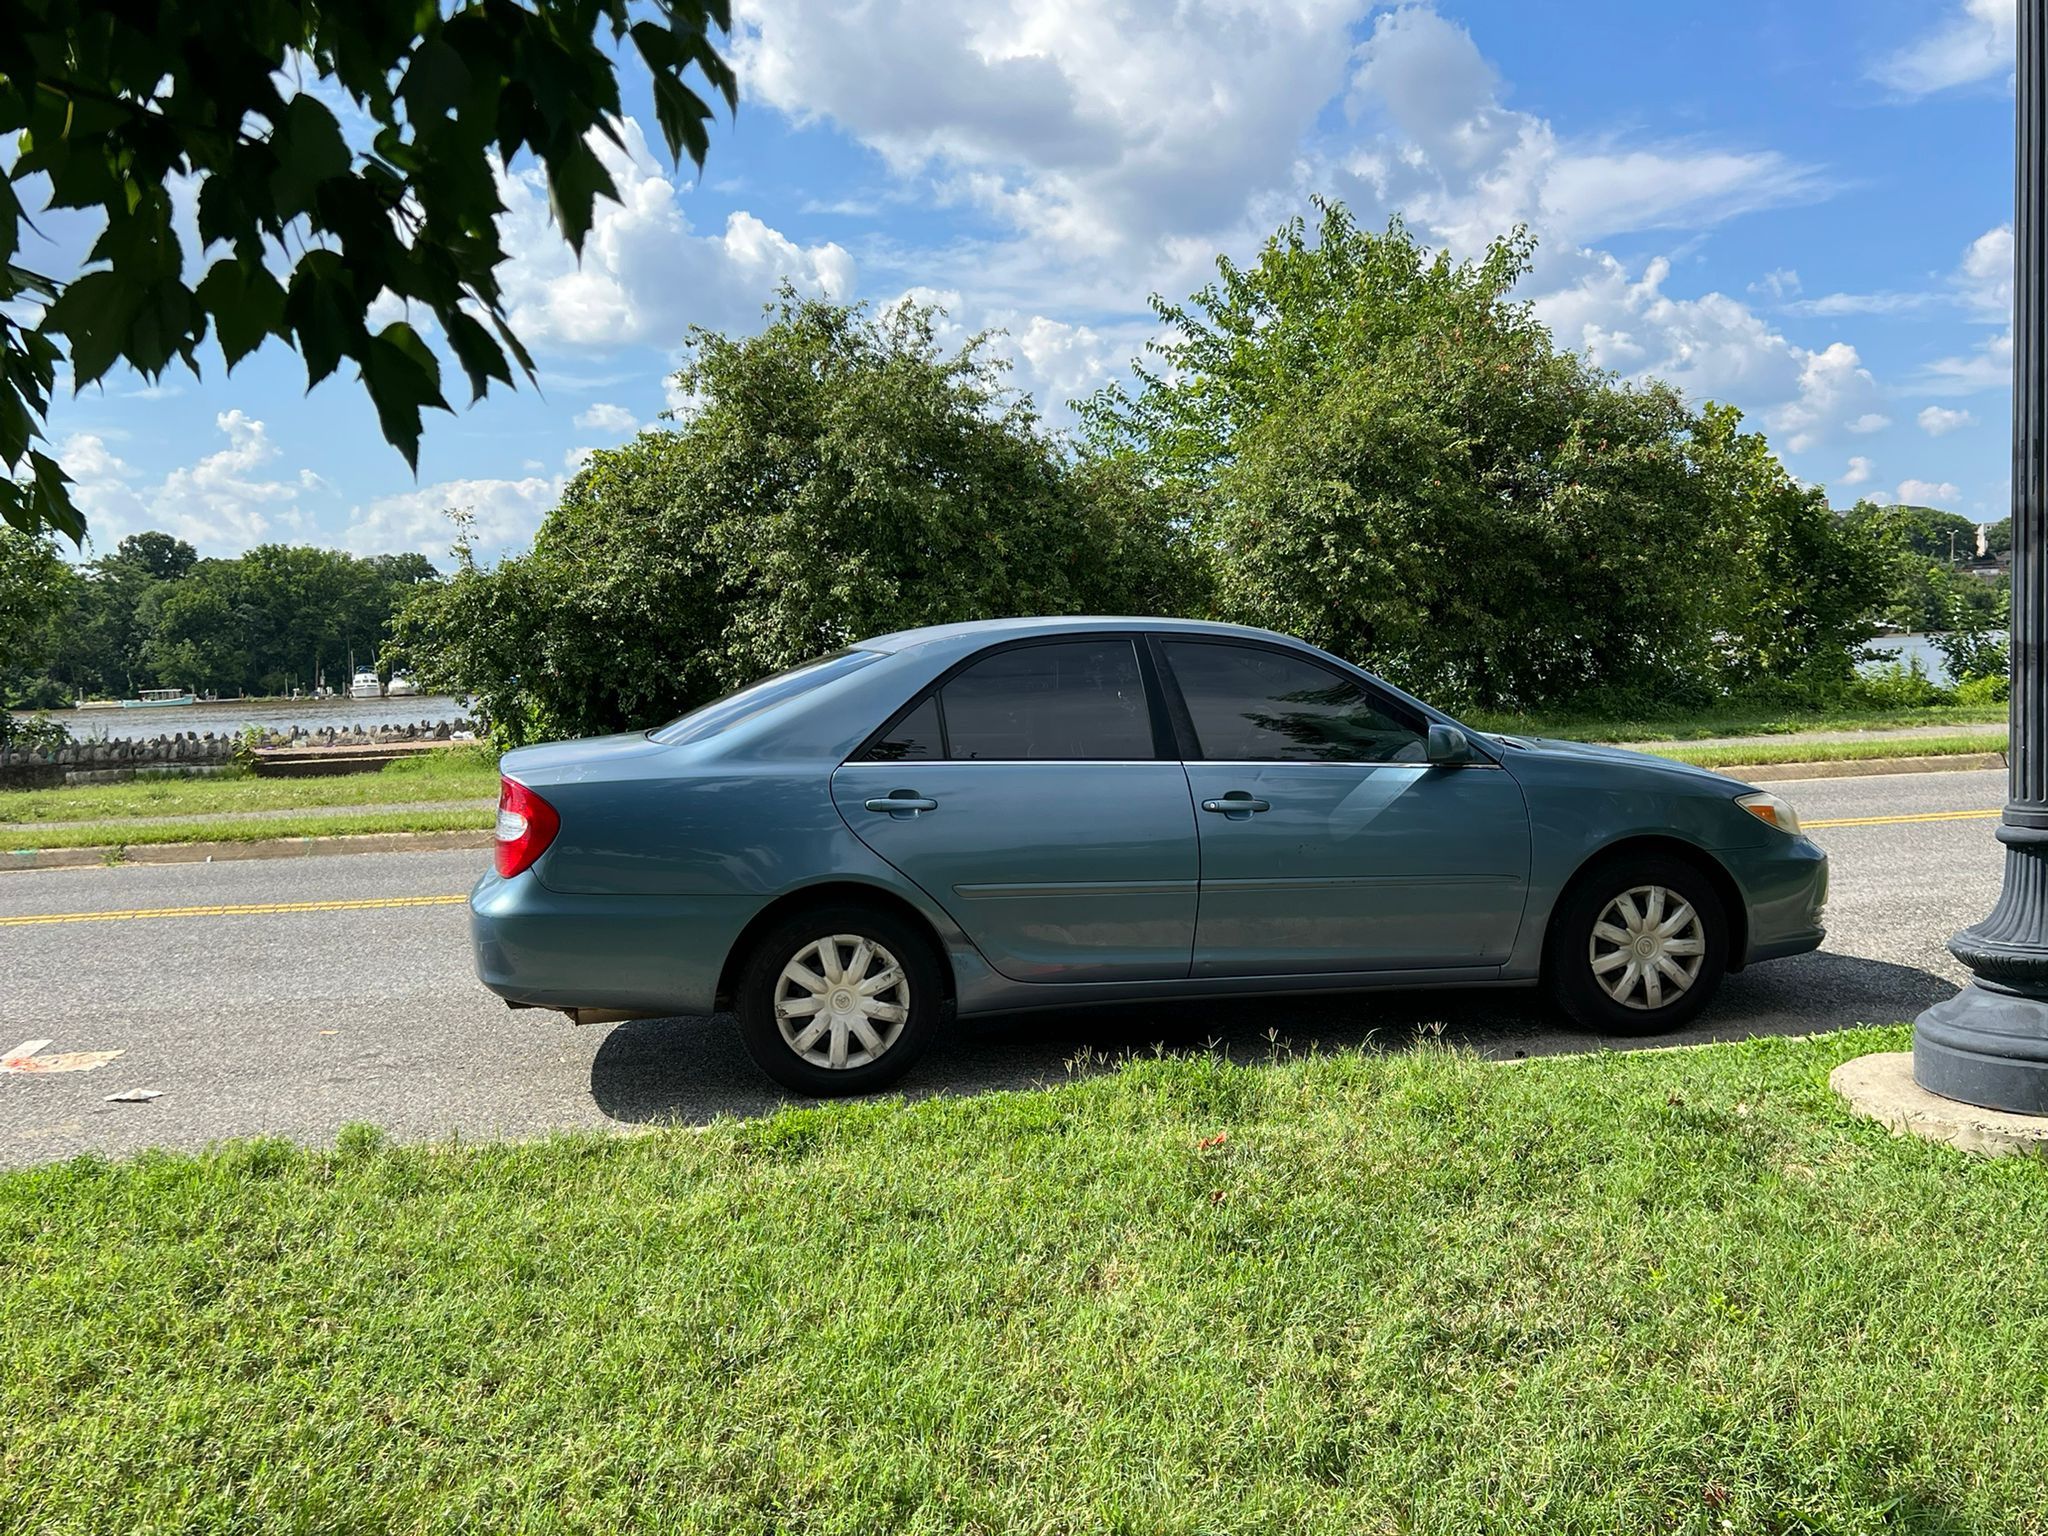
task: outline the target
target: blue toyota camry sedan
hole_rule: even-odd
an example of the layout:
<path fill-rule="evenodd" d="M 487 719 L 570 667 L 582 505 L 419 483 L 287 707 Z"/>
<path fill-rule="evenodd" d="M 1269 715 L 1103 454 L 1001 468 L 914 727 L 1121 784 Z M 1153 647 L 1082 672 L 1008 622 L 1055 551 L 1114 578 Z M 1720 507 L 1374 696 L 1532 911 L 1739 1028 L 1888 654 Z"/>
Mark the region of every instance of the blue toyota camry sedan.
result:
<path fill-rule="evenodd" d="M 872 1090 L 896 1079 L 956 1017 L 1106 1001 L 1383 988 L 1541 986 L 1572 1019 L 1609 1031 L 1643 1033 L 1673 1028 L 1699 1012 L 1725 972 L 1820 944 L 1827 864 L 1783 800 L 1708 772 L 1623 750 L 1483 734 L 1312 645 L 1257 629 L 1176 620 L 1067 617 L 955 624 L 872 638 L 755 684 L 654 731 L 524 748 L 505 756 L 495 864 L 471 894 L 473 956 L 483 983 L 513 1005 L 558 1009 L 580 1020 L 734 1012 L 752 1059 L 782 1084 L 810 1095 Z"/>

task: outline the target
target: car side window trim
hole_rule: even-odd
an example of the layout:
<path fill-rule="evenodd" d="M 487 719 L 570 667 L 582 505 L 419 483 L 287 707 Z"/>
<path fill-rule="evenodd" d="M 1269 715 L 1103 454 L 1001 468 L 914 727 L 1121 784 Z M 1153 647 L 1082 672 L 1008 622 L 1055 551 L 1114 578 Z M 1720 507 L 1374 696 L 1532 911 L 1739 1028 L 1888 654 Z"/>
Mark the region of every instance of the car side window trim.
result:
<path fill-rule="evenodd" d="M 1203 752 L 1193 719 L 1165 648 L 1167 643 L 1189 643 L 1264 650 L 1309 666 L 1360 690 L 1371 706 L 1425 740 L 1431 720 L 1375 686 L 1369 678 L 1334 667 L 1328 661 L 1295 647 L 1247 636 L 1152 631 L 1147 635 L 1163 687 L 1169 697 L 1169 709 L 1183 761 L 1257 765 L 1298 760 L 1288 759 L 1261 759 L 1211 758 Z"/>
<path fill-rule="evenodd" d="M 1177 742 L 1161 697 L 1161 677 L 1151 658 L 1146 631 L 1078 631 L 1018 637 L 994 643 L 955 662 L 898 708 L 847 757 L 846 764 L 878 760 L 868 755 L 929 698 L 936 703 L 943 757 L 918 761 L 994 764 L 1027 762 L 1132 763 L 1181 760 Z M 1147 701 L 1147 715 L 1153 740 L 1153 755 L 1145 758 L 954 758 L 942 690 L 958 675 L 999 653 L 1042 645 L 1121 641 L 1131 645 Z"/>

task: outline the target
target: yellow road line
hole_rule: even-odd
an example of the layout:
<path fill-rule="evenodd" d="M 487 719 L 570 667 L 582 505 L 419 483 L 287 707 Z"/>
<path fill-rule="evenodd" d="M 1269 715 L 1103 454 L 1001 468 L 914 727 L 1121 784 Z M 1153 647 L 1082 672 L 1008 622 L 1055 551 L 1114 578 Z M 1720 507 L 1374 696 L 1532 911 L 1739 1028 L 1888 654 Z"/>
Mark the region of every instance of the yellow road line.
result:
<path fill-rule="evenodd" d="M 1949 821 L 1997 819 L 2003 812 L 1997 809 L 1983 810 L 1967 810 L 1918 813 L 1864 817 L 1812 820 L 1802 820 L 1802 828 L 1808 830 L 1860 826 Z"/>
<path fill-rule="evenodd" d="M 23 926 L 191 917 L 212 917 L 442 906 L 467 902 L 467 895 L 431 895 L 426 896 L 177 907 L 5 916 L 0 916 L 0 926 Z"/>

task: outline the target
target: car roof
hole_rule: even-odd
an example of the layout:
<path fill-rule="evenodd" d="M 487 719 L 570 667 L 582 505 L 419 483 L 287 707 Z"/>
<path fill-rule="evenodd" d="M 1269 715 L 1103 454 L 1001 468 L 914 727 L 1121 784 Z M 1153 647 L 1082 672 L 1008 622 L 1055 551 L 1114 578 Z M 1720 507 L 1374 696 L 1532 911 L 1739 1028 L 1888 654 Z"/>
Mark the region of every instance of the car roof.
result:
<path fill-rule="evenodd" d="M 1299 647 L 1299 640 L 1264 629 L 1209 621 L 1156 617 L 1063 615 L 992 619 L 922 627 L 856 641 L 851 648 L 895 653 L 933 646 L 971 648 L 1008 638 L 1065 633 L 1094 633 L 1124 631 L 1206 634 L 1277 641 Z"/>

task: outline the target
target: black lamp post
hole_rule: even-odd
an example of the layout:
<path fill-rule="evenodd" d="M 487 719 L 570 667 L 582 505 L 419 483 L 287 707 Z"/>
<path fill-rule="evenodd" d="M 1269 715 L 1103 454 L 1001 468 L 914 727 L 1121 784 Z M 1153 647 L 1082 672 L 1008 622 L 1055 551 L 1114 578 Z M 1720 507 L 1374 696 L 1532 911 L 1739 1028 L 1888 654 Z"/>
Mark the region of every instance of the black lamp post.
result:
<path fill-rule="evenodd" d="M 1990 915 L 1951 938 L 1949 948 L 1975 975 L 1961 994 L 1927 1010 L 1917 1021 L 1913 1052 L 1915 1081 L 1934 1094 L 1980 1106 L 2031 1114 L 2048 1114 L 2048 655 L 2048 585 L 2044 583 L 2044 504 L 2048 496 L 2048 215 L 2048 0 L 2017 0 L 2015 243 L 2009 796 L 1996 837 L 2007 846 L 2003 889 Z"/>

